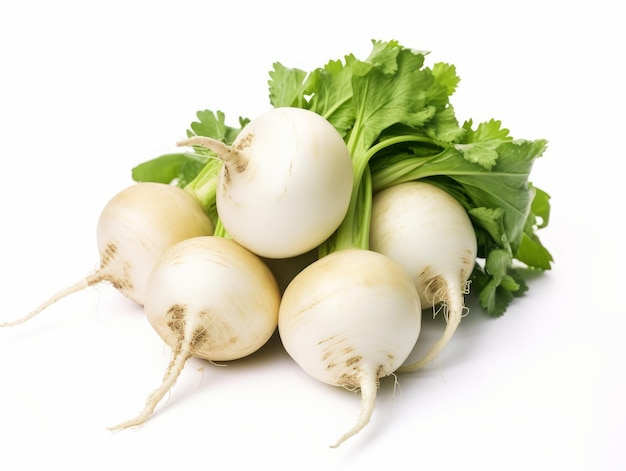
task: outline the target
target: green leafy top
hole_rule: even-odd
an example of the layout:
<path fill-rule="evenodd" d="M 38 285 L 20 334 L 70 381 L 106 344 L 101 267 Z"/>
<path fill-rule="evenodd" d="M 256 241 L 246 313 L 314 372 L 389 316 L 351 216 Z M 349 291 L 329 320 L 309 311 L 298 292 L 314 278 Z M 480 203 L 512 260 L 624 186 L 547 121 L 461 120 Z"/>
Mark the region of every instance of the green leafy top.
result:
<path fill-rule="evenodd" d="M 372 41 L 373 47 L 368 59 L 362 61 L 349 54 L 342 60 L 333 60 L 309 73 L 276 63 L 270 75 L 270 101 L 273 106 L 297 106 L 315 111 L 331 122 L 344 138 L 352 157 L 354 166 L 354 189 L 348 214 L 336 233 L 320 248 L 320 256 L 347 247 L 368 248 L 372 193 L 388 186 L 406 181 L 426 179 L 446 190 L 461 202 L 472 219 L 484 265 L 477 264 L 472 278 L 481 304 L 491 316 L 501 315 L 515 295 L 521 295 L 526 289 L 514 260 L 528 267 L 545 270 L 550 268 L 552 257 L 536 235 L 537 229 L 547 226 L 549 215 L 549 195 L 528 182 L 534 160 L 542 155 L 547 145 L 545 140 L 514 140 L 498 120 L 493 120 L 474 126 L 471 120 L 459 125 L 450 98 L 459 82 L 455 66 L 439 62 L 431 67 L 424 66 L 426 53 L 402 47 L 397 41 Z"/>
<path fill-rule="evenodd" d="M 527 287 L 521 275 L 524 269 L 550 270 L 553 258 L 537 236 L 537 230 L 548 226 L 550 211 L 549 194 L 531 184 L 529 177 L 534 161 L 543 154 L 548 143 L 544 140 L 515 140 L 498 120 L 492 120 L 474 125 L 470 119 L 460 125 L 450 100 L 460 81 L 454 65 L 441 62 L 425 67 L 426 52 L 405 48 L 396 41 L 372 41 L 372 50 L 364 61 L 350 54 L 308 72 L 274 63 L 269 75 L 269 100 L 273 107 L 300 107 L 316 112 L 328 120 L 345 140 L 353 160 L 354 184 L 349 210 L 341 226 L 319 249 L 320 256 L 349 247 L 369 248 L 369 234 L 372 194 L 380 189 L 402 182 L 425 179 L 450 193 L 465 207 L 473 223 L 477 238 L 479 260 L 472 275 L 472 286 L 482 306 L 490 316 L 502 315 L 514 297 L 525 294 Z M 179 184 L 198 199 L 216 224 L 217 233 L 224 236 L 215 207 L 217 177 L 222 164 L 205 148 L 195 148 L 193 152 L 168 154 L 138 165 L 131 174 L 136 181 L 156 181 Z M 226 126 L 223 112 L 205 110 L 198 113 L 186 134 L 208 136 L 230 144 L 249 120 L 239 117 L 239 127 Z"/>

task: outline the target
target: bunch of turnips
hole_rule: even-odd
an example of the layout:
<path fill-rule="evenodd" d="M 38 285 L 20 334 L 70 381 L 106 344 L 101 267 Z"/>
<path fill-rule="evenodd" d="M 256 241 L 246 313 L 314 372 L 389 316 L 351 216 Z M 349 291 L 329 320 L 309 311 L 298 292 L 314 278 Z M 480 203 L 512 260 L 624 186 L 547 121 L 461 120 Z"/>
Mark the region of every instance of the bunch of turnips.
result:
<path fill-rule="evenodd" d="M 331 445 L 337 446 L 369 424 L 381 378 L 395 373 L 408 373 L 431 363 L 452 339 L 467 310 L 465 296 L 475 296 L 487 316 L 501 316 L 515 297 L 528 292 L 520 269 L 549 270 L 553 259 L 536 234 L 549 223 L 549 195 L 528 181 L 534 161 L 546 151 L 546 140 L 515 140 L 498 120 L 459 123 L 450 100 L 459 82 L 455 67 L 445 63 L 425 64 L 427 53 L 404 47 L 396 41 L 373 41 L 370 55 L 362 60 L 350 54 L 309 72 L 275 63 L 270 73 L 268 110 L 252 120 L 240 117 L 237 126 L 226 125 L 224 112 L 200 111 L 176 150 L 133 167 L 133 184 L 115 195 L 103 210 L 96 229 L 100 263 L 93 273 L 49 299 L 24 317 L 0 325 L 6 327 L 22 323 L 72 292 L 106 281 L 145 310 L 148 321 L 173 353 L 162 382 L 150 395 L 139 415 L 111 428 L 123 428 L 143 424 L 174 384 L 190 356 L 223 363 L 255 354 L 277 330 L 284 349 L 307 373 L 322 382 L 361 392 L 361 411 L 357 422 Z M 434 311 L 446 316 L 446 328 L 422 358 L 407 360 L 420 340 L 421 316 Z"/>

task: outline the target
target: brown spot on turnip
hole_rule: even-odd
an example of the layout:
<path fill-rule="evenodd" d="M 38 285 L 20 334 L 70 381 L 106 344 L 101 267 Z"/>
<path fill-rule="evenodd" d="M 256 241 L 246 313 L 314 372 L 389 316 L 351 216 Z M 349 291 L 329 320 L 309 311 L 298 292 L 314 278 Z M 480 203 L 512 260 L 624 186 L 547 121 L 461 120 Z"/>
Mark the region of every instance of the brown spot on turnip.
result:
<path fill-rule="evenodd" d="M 235 144 L 233 146 L 234 149 L 241 151 L 243 151 L 252 146 L 254 142 L 255 136 L 253 133 L 248 133 L 240 140 Z"/>
<path fill-rule="evenodd" d="M 251 133 L 247 134 L 240 140 L 232 146 L 233 152 L 237 156 L 229 160 L 229 162 L 233 162 L 236 171 L 240 173 L 244 172 L 246 170 L 248 163 L 248 159 L 243 157 L 243 152 L 254 145 L 254 134 Z"/>
<path fill-rule="evenodd" d="M 111 242 L 106 245 L 106 246 L 101 255 L 101 266 L 107 266 L 111 261 L 114 257 L 118 249 L 117 250 L 117 245 Z"/>
<path fill-rule="evenodd" d="M 175 304 L 169 308 L 166 314 L 167 322 L 168 327 L 176 334 L 179 339 L 182 339 L 184 336 L 186 307 L 179 304 Z"/>
<path fill-rule="evenodd" d="M 337 337 L 337 335 L 332 335 L 334 336 L 329 337 L 318 342 L 317 344 L 320 345 L 324 343 L 326 343 L 331 341 Z"/>
<path fill-rule="evenodd" d="M 123 275 L 121 278 L 117 279 L 111 278 L 110 281 L 114 288 L 125 294 L 131 292 L 133 289 L 133 285 L 129 273 L 127 263 L 122 267 L 121 267 Z"/>
<path fill-rule="evenodd" d="M 193 351 L 202 346 L 206 342 L 207 336 L 207 332 L 204 327 L 200 327 L 194 331 L 191 340 L 191 347 Z"/>
<path fill-rule="evenodd" d="M 223 179 L 223 185 L 224 191 L 226 191 L 231 182 L 231 178 L 228 166 L 224 164 L 223 169 L 223 175 L 222 173 Z"/>
<path fill-rule="evenodd" d="M 345 373 L 340 376 L 337 381 L 338 385 L 348 390 L 353 391 L 360 387 L 360 383 L 359 376 L 358 372 L 352 372 L 350 373 Z"/>
<path fill-rule="evenodd" d="M 126 262 L 122 264 L 119 263 L 118 248 L 117 244 L 113 242 L 109 242 L 105 247 L 101 254 L 100 269 L 100 276 L 94 277 L 90 284 L 94 284 L 104 280 L 108 280 L 112 286 L 124 294 L 131 293 L 134 287 L 129 271 L 130 265 Z M 111 268 L 110 266 L 117 261 L 120 266 Z"/>

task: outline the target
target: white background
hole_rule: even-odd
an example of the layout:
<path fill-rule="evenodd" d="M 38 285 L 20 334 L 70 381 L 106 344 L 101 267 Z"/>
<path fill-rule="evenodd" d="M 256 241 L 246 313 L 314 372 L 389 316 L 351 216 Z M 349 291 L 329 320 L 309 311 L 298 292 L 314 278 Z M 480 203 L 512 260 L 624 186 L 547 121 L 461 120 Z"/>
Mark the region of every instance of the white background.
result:
<path fill-rule="evenodd" d="M 172 150 L 200 109 L 223 110 L 232 125 L 239 115 L 252 117 L 268 108 L 267 75 L 274 61 L 308 70 L 351 52 L 362 58 L 370 52 L 370 39 L 398 39 L 404 46 L 433 51 L 428 60 L 455 63 L 462 80 L 453 100 L 459 119 L 501 119 L 515 138 L 548 138 L 551 147 L 533 168 L 532 181 L 552 195 L 553 219 L 540 235 L 557 260 L 551 272 L 530 281 L 530 291 L 500 319 L 490 321 L 476 308 L 463 322 L 452 344 L 433 365 L 416 374 L 383 381 L 371 425 L 337 449 L 327 447 L 357 419 L 358 395 L 314 381 L 289 360 L 276 338 L 253 357 L 221 367 L 193 359 L 145 427 L 112 433 L 105 428 L 136 414 L 162 376 L 170 354 L 137 307 L 105 283 L 65 299 L 25 325 L 0 331 L 0 470 L 68 469 L 115 470 L 147 469 L 228 470 L 362 469 L 366 466 L 391 470 L 626 470 L 626 417 L 624 272 L 624 201 L 621 165 L 625 157 L 624 128 L 623 21 L 615 2 L 384 1 L 246 2 L 156 1 L 58 2 L 0 0 L 0 207 L 1 211 L 0 322 L 21 316 L 57 290 L 72 283 L 96 267 L 95 227 L 99 211 L 114 193 L 131 184 L 130 169 L 138 163 Z M 442 325 L 425 321 L 424 340 Z"/>

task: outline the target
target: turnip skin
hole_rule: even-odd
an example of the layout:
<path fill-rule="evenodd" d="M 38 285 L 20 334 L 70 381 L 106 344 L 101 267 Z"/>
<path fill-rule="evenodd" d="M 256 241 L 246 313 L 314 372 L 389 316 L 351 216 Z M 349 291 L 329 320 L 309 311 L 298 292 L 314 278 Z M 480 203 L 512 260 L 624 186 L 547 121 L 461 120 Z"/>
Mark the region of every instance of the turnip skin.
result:
<path fill-rule="evenodd" d="M 280 297 L 279 287 L 271 271 L 260 258 L 230 239 L 208 236 L 188 239 L 177 244 L 166 251 L 155 267 L 149 281 L 144 308 L 148 320 L 157 333 L 172 350 L 171 360 L 161 385 L 149 395 L 144 409 L 139 415 L 112 428 L 117 429 L 140 425 L 148 419 L 159 402 L 175 383 L 187 360 L 192 356 L 211 361 L 227 361 L 240 359 L 253 353 L 262 347 L 276 331 Z"/>
<path fill-rule="evenodd" d="M 357 423 L 332 446 L 336 447 L 362 429 L 369 423 L 374 407 L 379 379 L 391 374 L 405 361 L 417 341 L 421 326 L 421 307 L 419 297 L 411 278 L 399 265 L 384 255 L 361 249 L 345 249 L 330 254 L 311 264 L 295 277 L 284 292 L 280 307 L 278 325 L 280 337 L 287 352 L 308 374 L 322 382 L 352 390 L 361 389 L 361 410 Z"/>
<path fill-rule="evenodd" d="M 415 181 L 391 186 L 375 194 L 372 201 L 372 216 L 370 228 L 370 249 L 386 255 L 400 264 L 411 276 L 419 293 L 423 309 L 444 303 L 447 324 L 441 337 L 420 360 L 404 366 L 398 371 L 413 371 L 431 362 L 444 348 L 453 336 L 463 316 L 466 286 L 475 264 L 477 253 L 477 240 L 470 218 L 461 204 L 445 191 L 427 182 Z"/>
<path fill-rule="evenodd" d="M 234 240 L 260 256 L 280 259 L 298 256 L 315 248 L 328 238 L 338 227 L 347 213 L 353 185 L 353 167 L 348 149 L 341 136 L 329 122 L 314 112 L 298 108 L 283 107 L 269 110 L 253 120 L 244 127 L 231 146 L 206 137 L 196 136 L 177 143 L 186 146 L 201 146 L 211 149 L 224 163 L 219 178 L 216 199 L 217 212 L 226 231 Z"/>
<path fill-rule="evenodd" d="M 135 184 L 114 196 L 101 213 L 97 226 L 98 250 L 110 274 L 110 281 L 121 293 L 138 304 L 143 305 L 146 298 L 146 290 L 149 277 L 157 261 L 166 249 L 181 241 L 197 236 L 212 235 L 214 228 L 208 216 L 197 201 L 190 194 L 175 186 L 149 182 Z M 138 262 L 131 263 L 132 259 Z M 113 273 L 124 274 L 120 276 Z"/>
<path fill-rule="evenodd" d="M 97 245 L 100 257 L 100 265 L 95 271 L 68 288 L 61 290 L 24 317 L 11 322 L 1 323 L 0 327 L 9 327 L 23 323 L 35 316 L 54 303 L 71 294 L 104 281 L 109 281 L 122 295 L 143 306 L 148 278 L 158 259 L 166 249 L 178 242 L 191 237 L 212 235 L 214 227 L 210 219 L 201 206 L 190 194 L 178 187 L 161 183 L 141 182 L 126 188 L 112 197 L 102 210 L 96 228 Z"/>

